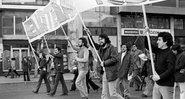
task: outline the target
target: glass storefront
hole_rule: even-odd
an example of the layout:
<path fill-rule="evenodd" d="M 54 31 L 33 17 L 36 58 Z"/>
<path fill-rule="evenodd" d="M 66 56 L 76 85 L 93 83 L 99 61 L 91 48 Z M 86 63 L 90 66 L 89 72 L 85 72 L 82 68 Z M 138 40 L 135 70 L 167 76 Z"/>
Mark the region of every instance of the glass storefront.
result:
<path fill-rule="evenodd" d="M 127 13 L 129 14 L 122 13 L 121 16 L 121 27 L 124 28 L 144 28 L 144 24 L 143 15 L 140 13 Z M 169 29 L 170 27 L 170 17 L 163 15 L 156 15 L 148 14 L 147 17 L 148 24 L 149 28 L 154 29 Z"/>

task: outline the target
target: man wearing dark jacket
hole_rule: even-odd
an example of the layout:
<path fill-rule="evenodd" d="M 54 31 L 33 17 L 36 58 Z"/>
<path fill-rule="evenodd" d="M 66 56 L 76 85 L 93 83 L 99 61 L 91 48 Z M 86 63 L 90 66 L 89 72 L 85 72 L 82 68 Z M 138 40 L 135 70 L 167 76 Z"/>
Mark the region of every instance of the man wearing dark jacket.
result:
<path fill-rule="evenodd" d="M 46 84 L 47 92 L 48 93 L 49 93 L 51 88 L 50 87 L 49 81 L 48 81 L 47 77 L 48 75 L 47 66 L 50 60 L 50 58 L 44 53 L 42 52 L 39 54 L 36 53 L 37 56 L 39 56 L 39 63 L 40 75 L 37 87 L 36 86 L 36 90 L 32 91 L 34 93 L 38 93 L 39 90 L 42 83 L 43 78 L 45 83 Z"/>
<path fill-rule="evenodd" d="M 56 74 L 55 83 L 51 91 L 48 95 L 52 96 L 55 95 L 59 81 L 61 82 L 62 86 L 63 94 L 61 95 L 68 95 L 68 90 L 66 84 L 64 80 L 63 73 L 64 73 L 63 60 L 63 53 L 62 53 L 60 48 L 58 47 L 57 46 L 54 50 L 54 55 L 52 52 L 51 54 L 54 58 L 54 66 L 56 70 Z"/>
<path fill-rule="evenodd" d="M 131 61 L 132 59 L 130 51 L 129 51 L 127 46 L 123 44 L 122 46 L 121 44 L 121 52 L 119 54 L 118 59 L 119 57 L 119 62 L 118 73 L 119 81 L 121 82 L 119 86 L 118 84 L 119 88 L 119 90 L 120 90 L 125 99 L 129 99 L 130 96 L 128 80 L 128 75 L 130 67 L 132 63 Z"/>
<path fill-rule="evenodd" d="M 172 48 L 173 53 L 175 54 L 177 59 L 176 58 L 175 71 L 175 82 L 179 84 L 180 90 L 180 99 L 185 99 L 185 54 L 182 50 L 180 46 L 181 45 L 176 44 L 178 45 L 173 45 Z"/>
<path fill-rule="evenodd" d="M 98 51 L 101 59 L 103 61 L 99 63 L 101 64 L 100 65 L 104 68 L 102 87 L 102 92 L 101 99 L 124 99 L 118 92 L 117 94 L 116 85 L 118 84 L 116 84 L 118 80 L 118 60 L 117 56 L 118 58 L 118 53 L 116 49 L 113 45 L 110 44 L 111 42 L 106 34 L 103 34 L 99 35 L 99 41 L 100 47 Z"/>
<path fill-rule="evenodd" d="M 173 99 L 173 94 L 174 78 L 175 60 L 176 59 L 174 54 L 173 53 L 170 48 L 173 44 L 173 42 L 171 34 L 167 32 L 162 32 L 158 34 L 157 47 L 153 45 L 152 44 L 152 48 L 153 54 L 154 52 L 156 56 L 155 59 L 155 69 L 156 73 L 153 74 L 152 78 L 155 82 L 153 90 L 153 99 Z M 145 46 L 148 47 L 147 41 L 146 43 L 145 41 Z"/>
<path fill-rule="evenodd" d="M 23 73 L 24 81 L 30 81 L 29 70 L 29 63 L 27 58 L 25 56 L 22 61 L 22 67 Z"/>

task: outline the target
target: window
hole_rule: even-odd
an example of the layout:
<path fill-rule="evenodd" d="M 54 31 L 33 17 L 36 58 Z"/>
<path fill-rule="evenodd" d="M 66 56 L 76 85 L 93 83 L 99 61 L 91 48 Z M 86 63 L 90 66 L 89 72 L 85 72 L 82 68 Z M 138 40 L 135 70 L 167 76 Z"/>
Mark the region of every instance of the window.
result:
<path fill-rule="evenodd" d="M 152 6 L 159 6 L 172 7 L 176 7 L 176 0 L 165 0 L 165 1 L 157 3 L 153 3 Z M 183 0 L 183 1 L 184 1 L 185 0 Z"/>
<path fill-rule="evenodd" d="M 185 6 L 185 0 L 179 0 L 179 7 L 180 7 L 184 8 Z"/>
<path fill-rule="evenodd" d="M 170 27 L 170 18 L 164 16 L 160 16 L 148 15 L 147 17 L 149 28 L 156 29 L 169 29 Z"/>
<path fill-rule="evenodd" d="M 139 14 L 129 14 L 125 15 L 123 12 L 123 16 L 121 18 L 121 23 L 122 21 L 121 26 L 123 28 L 144 28 L 144 24 L 143 15 Z M 170 18 L 169 18 L 165 16 L 151 15 L 147 15 L 147 19 L 149 28 L 156 29 L 169 29 L 170 27 Z"/>
<path fill-rule="evenodd" d="M 174 28 L 177 29 L 183 29 L 183 19 L 179 18 L 175 18 L 174 21 Z"/>
<path fill-rule="evenodd" d="M 106 12 L 106 8 L 102 6 L 101 7 L 97 7 L 95 8 L 95 12 L 100 12 L 105 13 Z"/>
<path fill-rule="evenodd" d="M 37 4 L 44 5 L 48 4 L 49 2 L 49 0 L 36 0 Z"/>
<path fill-rule="evenodd" d="M 14 24 L 13 20 L 13 16 L 3 16 L 2 19 L 3 23 L 2 27 L 2 31 L 4 35 L 10 35 L 11 33 L 11 36 L 14 32 L 13 31 L 13 22 Z"/>
<path fill-rule="evenodd" d="M 24 29 L 22 23 L 26 18 L 24 17 L 16 17 L 15 20 L 15 25 L 16 31 L 15 29 L 16 34 L 24 34 Z"/>
<path fill-rule="evenodd" d="M 123 28 L 135 28 L 134 25 L 134 21 L 135 21 L 133 16 L 131 15 L 126 15 L 122 17 L 121 18 L 121 23 L 122 21 L 121 26 Z"/>
<path fill-rule="evenodd" d="M 117 28 L 115 27 L 87 27 L 90 31 L 93 36 L 97 36 L 103 33 L 108 35 L 109 36 L 116 36 L 117 34 Z M 83 31 L 83 35 L 88 35 L 84 32 L 86 31 Z"/>

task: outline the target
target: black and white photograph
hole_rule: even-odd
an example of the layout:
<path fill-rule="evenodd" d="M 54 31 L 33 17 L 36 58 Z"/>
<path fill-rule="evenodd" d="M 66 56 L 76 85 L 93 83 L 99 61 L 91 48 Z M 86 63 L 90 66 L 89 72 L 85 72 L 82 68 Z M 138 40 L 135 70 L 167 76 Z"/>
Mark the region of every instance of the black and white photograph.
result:
<path fill-rule="evenodd" d="M 0 0 L 0 99 L 185 99 L 185 0 Z"/>

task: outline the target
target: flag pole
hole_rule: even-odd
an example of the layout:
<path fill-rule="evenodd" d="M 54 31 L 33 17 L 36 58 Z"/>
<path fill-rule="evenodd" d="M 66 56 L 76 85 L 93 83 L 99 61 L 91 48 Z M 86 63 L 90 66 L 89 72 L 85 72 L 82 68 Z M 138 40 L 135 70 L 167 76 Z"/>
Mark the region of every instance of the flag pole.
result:
<path fill-rule="evenodd" d="M 45 41 L 48 52 L 50 52 L 50 49 L 49 49 L 47 41 L 45 35 L 44 36 L 44 41 Z"/>
<path fill-rule="evenodd" d="M 101 63 L 102 61 L 96 49 L 94 44 L 90 36 L 89 33 L 87 33 L 87 30 L 86 33 L 89 38 L 89 39 L 94 49 L 97 56 Z M 86 26 L 79 12 L 78 15 L 80 19 L 85 30 L 88 28 Z M 90 31 L 89 32 L 90 32 Z"/>
<path fill-rule="evenodd" d="M 65 36 L 68 37 L 63 27 L 64 26 L 61 26 L 62 30 L 63 31 Z M 72 49 L 73 54 L 75 51 L 72 46 L 70 42 L 67 40 L 69 44 Z"/>
<path fill-rule="evenodd" d="M 33 48 L 29 38 L 27 32 L 25 32 L 27 38 L 30 46 L 35 59 L 36 60 L 37 68 L 35 66 L 35 71 L 37 72 L 36 68 L 37 70 L 39 68 L 39 64 L 36 56 L 34 50 L 35 52 L 34 48 Z M 26 30 L 24 24 L 23 26 L 24 30 Z M 35 78 L 37 75 L 37 73 L 35 73 Z M 23 23 L 22 22 L 22 24 L 23 24 Z"/>
<path fill-rule="evenodd" d="M 142 7 L 144 19 L 145 26 L 147 38 L 149 49 L 151 62 L 152 67 L 152 71 L 153 75 L 157 74 L 155 70 L 153 58 L 152 51 L 150 38 L 149 33 L 149 29 L 147 21 L 146 14 L 145 5 L 142 5 Z"/>

